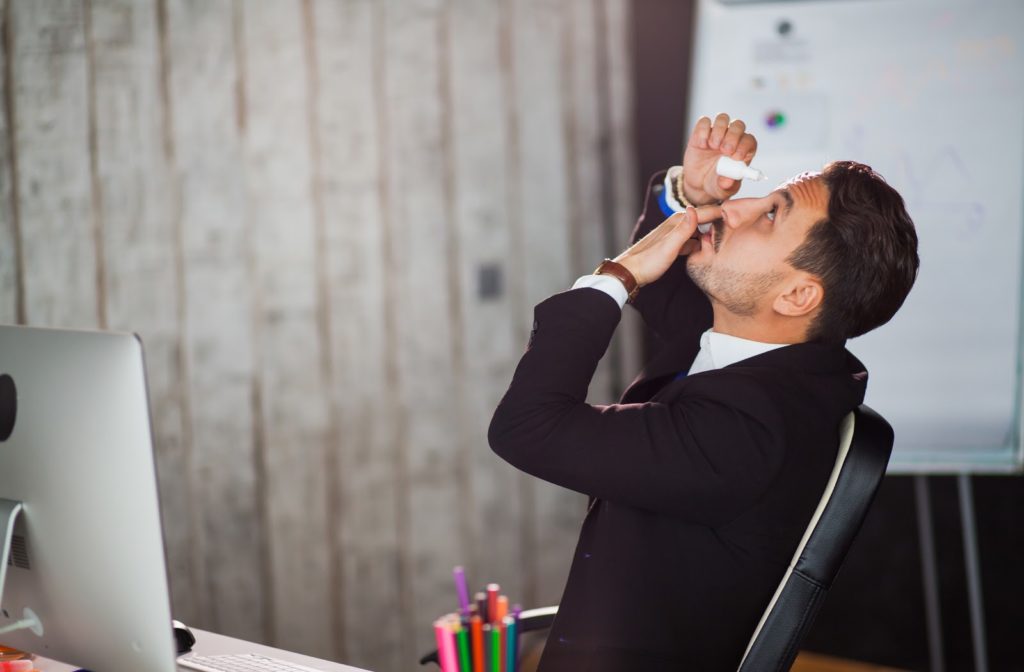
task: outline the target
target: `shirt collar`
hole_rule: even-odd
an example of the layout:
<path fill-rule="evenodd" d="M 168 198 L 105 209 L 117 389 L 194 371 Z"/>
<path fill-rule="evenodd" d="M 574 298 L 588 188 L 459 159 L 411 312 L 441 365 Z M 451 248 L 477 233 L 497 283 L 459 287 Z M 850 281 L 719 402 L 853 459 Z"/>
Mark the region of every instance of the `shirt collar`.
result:
<path fill-rule="evenodd" d="M 710 368 L 722 368 L 738 362 L 788 345 L 759 342 L 713 331 L 709 329 L 702 334 L 700 341 L 702 355 L 706 353 L 710 361 Z"/>

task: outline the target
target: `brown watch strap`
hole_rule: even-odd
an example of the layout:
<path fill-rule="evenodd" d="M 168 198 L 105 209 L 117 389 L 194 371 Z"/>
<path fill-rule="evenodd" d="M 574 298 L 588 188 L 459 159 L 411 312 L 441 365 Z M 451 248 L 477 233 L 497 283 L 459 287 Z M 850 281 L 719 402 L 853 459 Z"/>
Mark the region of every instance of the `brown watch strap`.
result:
<path fill-rule="evenodd" d="M 606 259 L 594 270 L 594 275 L 608 275 L 616 278 L 621 281 L 627 291 L 628 297 L 627 302 L 632 302 L 639 291 L 639 285 L 633 274 L 624 266 L 610 259 Z"/>

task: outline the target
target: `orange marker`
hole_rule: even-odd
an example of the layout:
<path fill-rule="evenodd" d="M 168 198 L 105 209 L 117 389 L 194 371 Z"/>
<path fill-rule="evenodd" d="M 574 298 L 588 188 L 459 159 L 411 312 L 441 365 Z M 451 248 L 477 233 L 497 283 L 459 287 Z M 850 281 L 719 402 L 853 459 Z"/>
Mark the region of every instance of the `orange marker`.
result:
<path fill-rule="evenodd" d="M 498 595 L 495 621 L 500 623 L 508 613 L 508 599 L 506 595 Z"/>
<path fill-rule="evenodd" d="M 470 625 L 472 640 L 472 672 L 487 672 L 484 663 L 484 645 L 482 625 L 482 618 L 478 615 L 472 615 L 470 619 Z"/>

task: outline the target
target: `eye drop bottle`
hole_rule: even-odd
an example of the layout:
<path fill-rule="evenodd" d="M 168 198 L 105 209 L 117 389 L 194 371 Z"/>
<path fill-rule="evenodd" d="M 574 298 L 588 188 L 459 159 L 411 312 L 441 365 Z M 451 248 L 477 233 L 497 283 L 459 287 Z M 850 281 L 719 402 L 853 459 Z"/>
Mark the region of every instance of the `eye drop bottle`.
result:
<path fill-rule="evenodd" d="M 759 170 L 750 167 L 741 161 L 722 156 L 719 159 L 716 165 L 716 173 L 720 176 L 738 180 L 748 179 L 754 181 L 766 180 L 766 176 Z"/>

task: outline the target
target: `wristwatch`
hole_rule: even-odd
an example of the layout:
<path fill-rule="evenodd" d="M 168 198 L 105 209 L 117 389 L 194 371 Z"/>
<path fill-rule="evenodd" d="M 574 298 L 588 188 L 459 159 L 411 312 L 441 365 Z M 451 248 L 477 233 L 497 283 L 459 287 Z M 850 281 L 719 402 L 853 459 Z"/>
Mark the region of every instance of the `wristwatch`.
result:
<path fill-rule="evenodd" d="M 624 266 L 610 259 L 606 258 L 593 272 L 594 275 L 606 275 L 617 278 L 624 286 L 628 295 L 627 302 L 631 303 L 637 295 L 640 288 L 636 279 L 632 273 Z"/>

